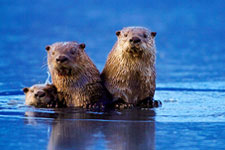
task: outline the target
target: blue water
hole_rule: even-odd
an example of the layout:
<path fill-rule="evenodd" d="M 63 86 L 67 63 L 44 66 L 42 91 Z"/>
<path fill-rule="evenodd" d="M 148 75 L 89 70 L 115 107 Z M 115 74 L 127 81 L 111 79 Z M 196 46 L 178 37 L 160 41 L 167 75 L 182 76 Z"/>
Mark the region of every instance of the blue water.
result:
<path fill-rule="evenodd" d="M 142 0 L 122 1 L 78 0 L 74 1 L 32 0 L 0 0 L 0 112 L 0 146 L 2 150 L 21 149 L 28 149 L 38 150 L 43 149 L 64 150 L 68 149 L 85 150 L 123 150 L 186 149 L 197 150 L 214 149 L 225 149 L 225 59 L 224 53 L 225 49 L 225 4 L 223 0 L 212 1 L 204 0 L 197 1 L 183 0 L 161 0 L 147 1 Z M 86 51 L 100 71 L 103 69 L 107 55 L 116 40 L 115 32 L 126 26 L 145 26 L 156 32 L 157 60 L 156 66 L 157 72 L 157 87 L 155 98 L 162 101 L 163 107 L 146 110 L 131 109 L 107 114 L 88 112 L 75 109 L 40 109 L 24 106 L 24 96 L 21 89 L 26 86 L 30 86 L 37 83 L 44 83 L 47 77 L 47 70 L 45 46 L 57 41 L 76 41 L 86 43 Z"/>

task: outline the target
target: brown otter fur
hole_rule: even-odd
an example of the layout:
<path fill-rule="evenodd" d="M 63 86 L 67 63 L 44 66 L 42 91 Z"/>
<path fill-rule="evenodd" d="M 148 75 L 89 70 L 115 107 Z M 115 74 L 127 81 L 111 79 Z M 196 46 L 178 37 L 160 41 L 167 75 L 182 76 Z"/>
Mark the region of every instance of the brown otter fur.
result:
<path fill-rule="evenodd" d="M 54 85 L 46 84 L 36 84 L 31 87 L 27 87 L 23 88 L 23 91 L 26 96 L 25 104 L 37 107 L 61 107 L 61 105 L 59 105 L 59 102 L 57 94 L 57 90 L 55 86 Z"/>
<path fill-rule="evenodd" d="M 83 107 L 96 105 L 99 106 L 103 106 L 109 102 L 109 97 L 106 89 L 102 83 L 99 72 L 96 67 L 88 56 L 84 50 L 86 44 L 79 44 L 76 42 L 58 42 L 46 47 L 46 49 L 48 52 L 48 66 L 52 79 L 53 83 L 57 88 L 60 100 L 65 102 L 68 107 Z"/>
<path fill-rule="evenodd" d="M 143 100 L 147 99 L 151 101 L 153 99 L 155 91 L 155 80 L 156 76 L 155 69 L 155 57 L 156 50 L 155 43 L 155 39 L 156 32 L 152 32 L 146 28 L 140 27 L 126 27 L 121 30 L 116 32 L 118 39 L 108 56 L 106 63 L 101 75 L 103 81 L 106 87 L 113 96 L 114 101 L 123 99 L 122 100 L 128 103 L 136 104 Z"/>

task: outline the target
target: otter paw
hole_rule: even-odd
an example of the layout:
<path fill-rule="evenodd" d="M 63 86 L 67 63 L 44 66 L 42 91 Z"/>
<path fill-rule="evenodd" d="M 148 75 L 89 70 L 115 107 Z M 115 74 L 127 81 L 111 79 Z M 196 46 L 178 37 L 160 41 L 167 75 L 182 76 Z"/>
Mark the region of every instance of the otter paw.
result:
<path fill-rule="evenodd" d="M 115 105 L 115 108 L 120 109 L 130 109 L 134 107 L 133 104 L 125 103 L 127 104 L 119 104 Z"/>
<path fill-rule="evenodd" d="M 114 108 L 117 109 L 121 109 L 119 110 L 124 109 L 130 109 L 134 107 L 134 105 L 130 103 L 122 102 L 118 102 L 114 103 Z"/>
<path fill-rule="evenodd" d="M 40 108 L 55 108 L 55 105 L 50 103 L 44 103 L 38 102 L 35 106 L 34 104 L 35 107 Z"/>
<path fill-rule="evenodd" d="M 106 105 L 100 102 L 96 102 L 94 103 L 85 105 L 87 106 L 82 107 L 91 111 L 99 112 L 104 111 L 106 107 L 104 106 Z"/>
<path fill-rule="evenodd" d="M 152 108 L 157 107 L 155 108 L 160 107 L 162 106 L 162 102 L 159 100 L 154 100 L 146 99 L 137 104 L 137 106 L 138 106 L 142 108 Z"/>
<path fill-rule="evenodd" d="M 153 100 L 153 102 L 152 102 L 154 107 L 161 107 L 162 106 L 162 102 L 159 100 Z"/>

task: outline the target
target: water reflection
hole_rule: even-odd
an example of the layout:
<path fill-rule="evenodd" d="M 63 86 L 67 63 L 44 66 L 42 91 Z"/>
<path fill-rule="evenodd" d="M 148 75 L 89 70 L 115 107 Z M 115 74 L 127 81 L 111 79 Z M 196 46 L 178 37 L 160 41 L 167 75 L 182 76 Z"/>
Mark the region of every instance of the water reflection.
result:
<path fill-rule="evenodd" d="M 49 115 L 49 117 L 54 118 L 48 144 L 48 150 L 65 150 L 70 149 L 83 150 L 87 149 L 96 150 L 106 149 L 113 150 L 139 150 L 148 149 L 152 150 L 155 149 L 155 124 L 154 120 L 155 114 L 154 110 L 126 110 L 122 112 L 115 112 L 102 115 L 102 114 L 89 113 L 79 112 L 70 112 L 66 111 L 59 111 L 56 113 L 54 113 L 58 115 Z M 47 117 L 42 113 L 26 113 L 27 116 L 31 115 L 37 117 Z"/>

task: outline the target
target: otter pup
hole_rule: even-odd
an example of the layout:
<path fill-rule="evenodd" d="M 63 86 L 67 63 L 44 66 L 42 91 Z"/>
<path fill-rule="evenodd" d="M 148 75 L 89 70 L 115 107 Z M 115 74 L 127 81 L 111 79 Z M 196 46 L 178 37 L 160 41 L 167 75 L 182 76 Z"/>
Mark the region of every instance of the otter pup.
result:
<path fill-rule="evenodd" d="M 27 87 L 23 88 L 23 91 L 26 96 L 25 104 L 37 107 L 61 107 L 58 102 L 57 90 L 55 86 L 50 84 L 36 84 L 31 87 Z"/>
<path fill-rule="evenodd" d="M 66 107 L 82 107 L 86 108 L 86 107 L 90 108 L 97 107 L 105 107 L 110 101 L 110 95 L 107 91 L 102 82 L 100 76 L 100 74 L 96 67 L 88 56 L 85 51 L 85 44 L 79 44 L 76 42 L 57 42 L 51 45 L 45 47 L 48 53 L 48 66 L 52 79 L 53 83 L 57 88 L 58 93 L 60 101 L 65 101 Z"/>
<path fill-rule="evenodd" d="M 149 108 L 155 105 L 153 99 L 155 91 L 155 81 L 156 77 L 155 68 L 155 52 L 156 54 L 155 40 L 156 32 L 152 32 L 146 28 L 142 27 L 126 27 L 121 30 L 116 32 L 118 39 L 108 56 L 106 63 L 102 72 L 101 77 L 106 87 L 113 96 L 113 102 L 119 102 L 119 104 L 128 103 L 137 105 L 144 104 L 145 107 L 148 103 Z"/>

